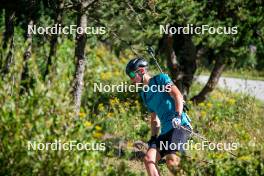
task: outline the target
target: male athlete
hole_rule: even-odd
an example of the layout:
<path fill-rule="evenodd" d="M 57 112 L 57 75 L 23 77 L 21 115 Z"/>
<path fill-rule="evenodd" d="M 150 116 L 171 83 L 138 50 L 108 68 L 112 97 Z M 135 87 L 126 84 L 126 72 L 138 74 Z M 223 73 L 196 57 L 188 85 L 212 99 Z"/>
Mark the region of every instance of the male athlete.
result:
<path fill-rule="evenodd" d="M 149 176 L 158 176 L 159 174 L 158 170 L 155 163 L 165 156 L 167 166 L 170 171 L 174 174 L 179 170 L 180 157 L 176 156 L 176 151 L 184 152 L 182 145 L 187 142 L 190 133 L 181 127 L 182 126 L 185 128 L 191 129 L 190 120 L 185 112 L 183 112 L 183 97 L 177 87 L 173 83 L 168 75 L 162 73 L 153 77 L 148 74 L 148 62 L 142 58 L 137 58 L 130 60 L 126 67 L 126 73 L 130 78 L 133 84 L 142 84 L 149 87 L 154 86 L 166 86 L 166 89 L 161 88 L 159 89 L 145 89 L 148 91 L 141 91 L 140 95 L 143 101 L 147 108 L 151 113 L 151 138 L 148 143 L 149 148 L 144 158 L 144 162 Z M 177 145 L 176 149 L 174 145 L 169 145 L 173 143 Z M 159 135 L 159 130 L 161 131 Z"/>

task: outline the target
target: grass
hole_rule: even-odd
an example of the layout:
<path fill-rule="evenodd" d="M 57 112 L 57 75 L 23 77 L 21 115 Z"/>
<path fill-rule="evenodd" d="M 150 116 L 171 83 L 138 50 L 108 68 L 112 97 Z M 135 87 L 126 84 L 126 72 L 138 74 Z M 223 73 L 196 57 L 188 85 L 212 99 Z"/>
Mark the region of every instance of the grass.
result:
<path fill-rule="evenodd" d="M 219 165 L 217 171 L 221 176 L 225 172 L 231 175 L 235 173 L 235 168 L 239 167 L 240 163 L 248 162 L 249 166 L 252 165 L 257 157 L 264 158 L 263 153 L 256 156 L 255 152 L 263 150 L 264 139 L 262 134 L 264 134 L 264 130 L 261 125 L 264 124 L 263 113 L 264 115 L 263 103 L 245 95 L 241 94 L 235 94 L 229 91 L 219 89 L 215 89 L 205 102 L 195 105 L 189 102 L 190 108 L 189 114 L 192 119 L 192 123 L 196 130 L 210 140 L 214 142 L 231 143 L 239 143 L 239 148 L 235 151 L 232 152 L 239 156 L 233 159 L 231 155 L 226 152 L 212 151 L 204 150 L 206 151 L 201 151 L 191 150 L 187 152 L 190 157 L 188 160 L 183 162 L 183 167 L 187 167 L 186 175 L 194 175 L 198 172 L 203 175 L 209 175 L 213 173 L 207 173 L 207 169 L 211 169 L 212 165 Z M 134 171 L 138 176 L 145 172 L 142 161 L 131 160 L 128 156 L 121 159 L 127 162 L 129 170 Z M 202 87 L 198 84 L 194 84 L 191 89 L 191 95 L 197 94 Z M 159 164 L 162 175 L 168 175 L 168 171 L 165 164 Z M 136 140 L 143 139 L 139 136 L 134 136 L 136 137 L 129 140 Z M 195 143 L 200 141 L 195 138 L 191 138 Z M 130 119 L 130 124 L 133 124 L 134 119 Z M 137 123 L 146 123 L 146 121 L 142 120 Z M 209 165 L 204 162 L 209 162 L 214 163 Z M 147 140 L 146 136 L 143 137 Z M 228 162 L 225 160 L 231 160 Z M 225 161 L 227 163 L 221 163 Z"/>
<path fill-rule="evenodd" d="M 80 151 L 27 151 L 27 140 L 46 142 L 51 142 L 55 140 L 68 141 L 74 140 L 86 142 L 104 142 L 106 135 L 113 136 L 117 141 L 122 140 L 132 143 L 137 140 L 147 141 L 150 137 L 149 116 L 136 93 L 109 93 L 93 92 L 93 83 L 98 82 L 105 84 L 121 83 L 128 80 L 124 73 L 124 67 L 127 62 L 127 58 L 132 58 L 131 53 L 124 53 L 118 58 L 104 47 L 99 46 L 89 51 L 88 56 L 89 60 L 84 77 L 84 88 L 82 98 L 82 107 L 78 118 L 73 118 L 73 111 L 71 101 L 70 84 L 73 73 L 71 56 L 73 58 L 74 49 L 72 41 L 68 40 L 60 45 L 56 62 L 56 70 L 50 75 L 51 79 L 50 84 L 40 78 L 42 67 L 41 62 L 44 58 L 40 55 L 33 55 L 29 61 L 30 71 L 30 76 L 36 80 L 34 85 L 27 94 L 19 96 L 19 77 L 22 69 L 21 65 L 23 58 L 23 49 L 16 51 L 16 64 L 12 66 L 11 73 L 0 81 L 0 114 L 1 118 L 0 129 L 0 175 L 54 175 L 54 173 L 58 175 L 144 175 L 145 171 L 142 161 L 131 159 L 131 149 L 119 158 L 113 145 L 109 145 L 105 152 L 90 151 L 86 152 Z M 264 175 L 263 164 L 263 157 L 264 133 L 263 104 L 250 97 L 219 89 L 215 89 L 205 102 L 195 105 L 189 102 L 190 109 L 188 113 L 191 118 L 194 129 L 212 141 L 231 142 L 239 142 L 242 146 L 235 152 L 239 158 L 235 158 L 223 152 L 201 151 L 190 150 L 188 154 L 193 158 L 183 162 L 183 168 L 187 175 Z M 201 85 L 193 84 L 191 90 L 191 96 L 197 94 L 201 89 Z M 167 175 L 168 171 L 164 164 L 160 164 L 162 174 Z M 201 160 L 209 161 L 214 164 L 208 165 L 201 164 Z M 16 81 L 14 86 L 12 80 L 13 75 Z M 193 138 L 195 142 L 199 141 Z"/>

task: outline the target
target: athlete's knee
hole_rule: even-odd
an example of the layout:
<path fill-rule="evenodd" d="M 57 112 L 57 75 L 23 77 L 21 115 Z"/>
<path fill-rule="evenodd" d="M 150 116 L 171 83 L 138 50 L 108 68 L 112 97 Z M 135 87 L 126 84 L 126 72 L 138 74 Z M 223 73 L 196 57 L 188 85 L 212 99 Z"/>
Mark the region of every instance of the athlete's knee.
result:
<path fill-rule="evenodd" d="M 170 154 L 166 156 L 166 163 L 169 170 L 174 174 L 179 170 L 180 159 L 181 158 L 174 154 Z"/>

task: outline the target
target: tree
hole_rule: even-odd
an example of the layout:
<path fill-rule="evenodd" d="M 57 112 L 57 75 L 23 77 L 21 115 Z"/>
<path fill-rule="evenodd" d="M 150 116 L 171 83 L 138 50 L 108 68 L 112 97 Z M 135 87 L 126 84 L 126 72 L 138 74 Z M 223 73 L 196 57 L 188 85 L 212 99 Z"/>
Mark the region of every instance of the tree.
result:
<path fill-rule="evenodd" d="M 57 34 L 53 34 L 50 41 L 50 49 L 49 54 L 47 59 L 47 63 L 44 75 L 44 80 L 49 73 L 51 68 L 50 68 L 52 64 L 52 60 L 53 58 L 56 54 L 57 47 L 58 43 L 58 39 L 59 35 Z M 53 10 L 55 11 L 54 24 L 60 24 L 62 23 L 62 19 L 64 7 L 64 0 L 57 0 L 56 3 L 56 8 Z"/>
<path fill-rule="evenodd" d="M 28 63 L 30 58 L 32 54 L 32 42 L 33 38 L 31 33 L 27 33 L 27 31 L 25 28 L 26 34 L 25 42 L 26 48 L 26 49 L 23 56 L 23 68 L 21 76 L 21 88 L 20 92 L 21 94 L 26 91 L 29 87 L 31 85 L 29 85 L 31 80 L 29 78 L 29 70 Z M 33 26 L 34 22 L 33 19 L 29 19 L 28 26 Z"/>
<path fill-rule="evenodd" d="M 78 116 L 80 110 L 81 102 L 81 98 L 83 86 L 83 79 L 85 68 L 85 49 L 87 37 L 84 30 L 87 26 L 87 8 L 97 1 L 82 0 L 78 5 L 77 8 L 77 27 L 79 27 L 83 29 L 80 33 L 76 32 L 76 44 L 75 51 L 76 65 L 76 69 L 74 78 L 73 83 L 73 94 L 75 109 L 75 115 Z"/>
<path fill-rule="evenodd" d="M 175 84 L 179 89 L 182 93 L 185 99 L 186 99 L 189 92 L 190 87 L 192 83 L 197 66 L 196 65 L 197 60 L 196 53 L 196 49 L 192 41 L 192 37 L 189 35 L 175 35 L 167 34 L 169 35 L 164 35 L 164 36 L 161 40 L 159 45 L 160 47 L 159 51 L 162 53 L 166 53 L 166 55 L 167 65 L 170 71 L 170 73 Z"/>
<path fill-rule="evenodd" d="M 14 35 L 15 17 L 15 11 L 12 9 L 6 8 L 5 13 L 5 31 L 3 37 L 3 49 L 5 50 L 9 44 L 9 50 L 4 63 L 4 68 L 2 68 L 2 72 L 3 74 L 7 74 L 8 73 L 10 69 L 10 65 L 12 64 L 14 55 Z"/>
<path fill-rule="evenodd" d="M 225 59 L 223 58 L 217 58 L 215 62 L 215 63 L 214 67 L 206 84 L 203 88 L 200 93 L 191 98 L 192 101 L 196 103 L 198 103 L 203 102 L 206 98 L 206 97 L 209 93 L 213 91 L 216 86 L 223 71 L 226 66 Z"/>

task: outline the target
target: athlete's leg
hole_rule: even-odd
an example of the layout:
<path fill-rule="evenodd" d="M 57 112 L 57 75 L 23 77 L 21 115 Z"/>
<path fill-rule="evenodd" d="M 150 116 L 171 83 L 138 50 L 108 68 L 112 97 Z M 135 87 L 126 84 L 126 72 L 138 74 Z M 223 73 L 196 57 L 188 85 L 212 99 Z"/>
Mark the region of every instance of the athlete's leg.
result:
<path fill-rule="evenodd" d="M 177 148 L 178 149 L 173 149 L 169 148 L 169 149 L 166 153 L 166 163 L 168 168 L 173 175 L 175 175 L 180 169 L 179 170 L 180 162 L 180 157 L 176 155 L 176 151 L 178 151 L 182 154 L 186 153 L 185 152 L 185 148 L 184 150 L 183 144 L 185 144 L 188 140 L 190 134 L 189 133 L 189 132 L 182 129 L 175 128 L 176 129 L 173 129 L 171 137 L 170 135 L 169 143 L 172 144 L 172 143 L 176 144 Z"/>
<path fill-rule="evenodd" d="M 144 158 L 144 163 L 149 176 L 158 176 L 160 175 L 156 166 L 156 162 L 160 160 L 161 158 L 161 157 L 158 151 L 154 148 L 150 148 L 147 152 Z"/>
<path fill-rule="evenodd" d="M 168 168 L 173 175 L 174 175 L 179 171 L 180 157 L 179 157 L 175 154 L 170 154 L 166 155 L 166 163 Z"/>

